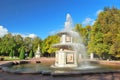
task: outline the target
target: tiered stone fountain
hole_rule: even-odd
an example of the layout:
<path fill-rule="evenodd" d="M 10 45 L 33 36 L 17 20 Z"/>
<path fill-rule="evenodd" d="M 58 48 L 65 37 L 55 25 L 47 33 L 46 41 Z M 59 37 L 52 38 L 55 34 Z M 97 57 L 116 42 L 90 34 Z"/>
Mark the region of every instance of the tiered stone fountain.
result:
<path fill-rule="evenodd" d="M 56 51 L 55 58 L 55 63 L 54 67 L 77 67 L 78 65 L 78 51 L 77 46 L 79 45 L 79 41 L 78 40 L 79 36 L 76 32 L 72 30 L 72 20 L 70 14 L 67 14 L 66 18 L 65 27 L 63 30 L 58 33 L 58 34 L 60 37 L 60 43 L 53 45 L 53 47 L 57 48 L 60 50 Z"/>

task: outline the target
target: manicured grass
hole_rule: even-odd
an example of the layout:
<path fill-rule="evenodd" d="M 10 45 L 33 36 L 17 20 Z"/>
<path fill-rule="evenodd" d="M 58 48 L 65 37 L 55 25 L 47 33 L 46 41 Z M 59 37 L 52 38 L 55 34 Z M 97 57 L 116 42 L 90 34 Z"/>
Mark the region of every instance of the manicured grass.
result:
<path fill-rule="evenodd" d="M 17 60 L 21 60 L 17 57 L 11 58 L 7 56 L 5 56 L 4 59 L 4 61 L 10 61 Z"/>

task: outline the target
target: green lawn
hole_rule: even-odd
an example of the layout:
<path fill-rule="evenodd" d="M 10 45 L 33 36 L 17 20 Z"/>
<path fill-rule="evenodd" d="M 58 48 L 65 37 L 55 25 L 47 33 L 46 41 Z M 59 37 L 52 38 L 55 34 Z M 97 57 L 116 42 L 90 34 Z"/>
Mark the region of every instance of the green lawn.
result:
<path fill-rule="evenodd" d="M 7 56 L 5 56 L 4 59 L 4 61 L 10 61 L 17 60 L 21 60 L 17 57 L 11 58 Z"/>

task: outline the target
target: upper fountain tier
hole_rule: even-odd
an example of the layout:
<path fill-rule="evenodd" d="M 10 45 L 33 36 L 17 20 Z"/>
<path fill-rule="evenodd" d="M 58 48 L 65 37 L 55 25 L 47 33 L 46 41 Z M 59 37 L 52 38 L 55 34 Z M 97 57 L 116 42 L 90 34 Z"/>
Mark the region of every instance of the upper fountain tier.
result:
<path fill-rule="evenodd" d="M 72 31 L 62 31 L 57 34 L 60 36 L 60 43 L 54 44 L 53 47 L 61 49 L 67 49 L 72 50 L 74 48 L 72 47 L 78 45 L 79 41 L 78 42 L 79 38 L 78 40 L 79 36 L 76 32 Z"/>
<path fill-rule="evenodd" d="M 73 31 L 73 24 L 72 19 L 70 15 L 71 14 L 67 14 L 66 16 L 66 20 L 64 25 L 64 29 L 59 32 L 58 34 L 61 38 L 62 35 L 70 36 L 73 37 L 73 38 L 77 36 L 78 37 L 79 36 L 77 32 Z"/>

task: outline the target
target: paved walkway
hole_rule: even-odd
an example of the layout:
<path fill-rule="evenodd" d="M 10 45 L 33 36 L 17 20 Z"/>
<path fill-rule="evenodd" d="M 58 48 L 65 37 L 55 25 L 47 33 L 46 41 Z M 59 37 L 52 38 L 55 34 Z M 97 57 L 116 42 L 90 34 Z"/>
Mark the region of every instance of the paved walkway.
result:
<path fill-rule="evenodd" d="M 97 74 L 92 74 L 82 75 L 68 76 L 59 76 L 55 77 L 48 75 L 50 76 L 46 76 L 39 74 L 16 74 L 4 72 L 1 70 L 0 71 L 0 80 L 120 80 L 120 73 L 109 73 L 103 74 L 105 73 Z M 49 62 L 49 59 L 45 58 L 42 58 L 41 61 L 46 62 L 50 63 Z M 0 61 L 0 64 L 6 63 L 9 61 Z M 54 63 L 54 59 L 51 58 L 50 61 L 51 59 Z M 33 60 L 35 60 L 34 58 Z"/>
<path fill-rule="evenodd" d="M 60 76 L 56 77 L 50 76 L 44 76 L 40 74 L 33 75 L 31 74 L 21 74 L 23 75 L 18 74 L 14 74 L 3 72 L 0 70 L 0 80 L 120 80 L 120 73 L 116 73 L 112 74 L 114 73 L 104 74 L 95 74 L 83 75 L 69 76 Z"/>
<path fill-rule="evenodd" d="M 11 61 L 0 61 L 0 65 L 3 64 L 10 62 Z"/>

